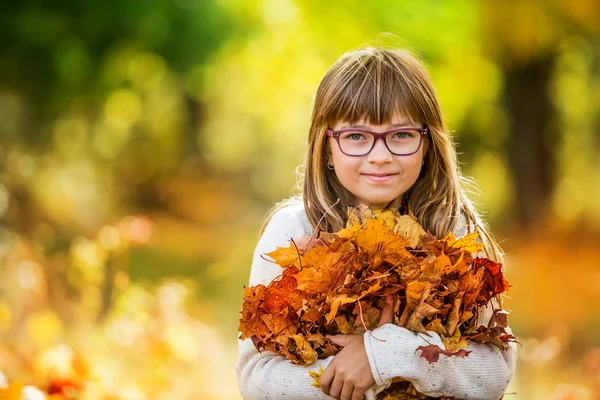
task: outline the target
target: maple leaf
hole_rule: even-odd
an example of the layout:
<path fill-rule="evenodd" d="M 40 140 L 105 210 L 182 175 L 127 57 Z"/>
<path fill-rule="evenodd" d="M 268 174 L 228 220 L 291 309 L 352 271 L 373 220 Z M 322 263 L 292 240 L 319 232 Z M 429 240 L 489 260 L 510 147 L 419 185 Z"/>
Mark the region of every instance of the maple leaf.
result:
<path fill-rule="evenodd" d="M 424 281 L 436 285 L 440 283 L 442 279 L 440 266 L 437 264 L 440 264 L 435 262 L 433 263 L 426 263 L 421 266 L 421 273 L 419 277 L 419 281 Z M 436 260 L 437 262 L 437 257 Z"/>
<path fill-rule="evenodd" d="M 337 313 L 340 306 L 344 304 L 352 303 L 357 301 L 357 298 L 349 296 L 344 294 L 333 297 L 330 302 L 331 306 L 331 309 L 329 313 L 326 317 L 326 323 L 330 323 L 335 317 Z"/>
<path fill-rule="evenodd" d="M 441 323 L 441 319 L 439 318 L 434 318 L 430 323 L 425 326 L 425 330 L 429 331 L 433 331 L 439 334 L 440 335 L 447 335 L 447 331 L 443 324 Z"/>
<path fill-rule="evenodd" d="M 457 328 L 461 315 L 462 315 L 460 307 L 462 303 L 462 298 L 457 296 L 454 300 L 452 309 L 448 316 L 447 321 L 445 328 L 449 335 L 452 336 Z"/>
<path fill-rule="evenodd" d="M 475 232 L 470 233 L 463 237 L 458 239 L 457 240 L 451 232 L 442 240 L 446 243 L 446 247 L 449 252 L 454 251 L 465 251 L 471 253 L 478 253 L 484 250 L 485 245 L 481 242 L 476 240 L 480 236 L 476 230 Z"/>
<path fill-rule="evenodd" d="M 270 257 L 279 265 L 283 268 L 286 268 L 291 265 L 299 265 L 300 259 L 300 254 L 296 246 L 292 246 L 288 247 L 278 247 L 275 251 L 265 254 Z"/>
<path fill-rule="evenodd" d="M 326 334 L 361 334 L 377 326 L 387 296 L 393 295 L 395 299 L 393 322 L 410 330 L 428 335 L 428 331 L 438 333 L 446 350 L 423 347 L 419 349 L 431 363 L 437 361 L 441 355 L 464 357 L 470 353 L 464 349 L 470 340 L 502 347 L 517 339 L 508 332 L 506 314 L 496 310 L 487 326 L 476 326 L 479 307 L 487 305 L 491 298 L 507 290 L 510 286 L 503 276 L 501 265 L 485 258 L 473 258 L 473 254 L 484 250 L 476 232 L 457 239 L 451 233 L 441 240 L 426 233 L 412 216 L 399 216 L 397 211 L 372 211 L 365 207 L 349 208 L 347 227 L 336 233 L 317 231 L 314 237 L 305 236 L 290 242 L 290 246 L 267 254 L 283 268 L 282 275 L 267 285 L 244 289 L 244 301 L 240 321 L 241 338 L 251 338 L 257 349 L 273 351 L 298 364 L 311 364 L 318 358 L 337 354 L 340 349 L 324 338 Z M 393 398 L 410 398 L 418 393 L 408 384 Z"/>
<path fill-rule="evenodd" d="M 429 336 L 428 332 L 427 332 L 422 323 L 423 318 L 429 317 L 439 312 L 439 310 L 424 302 L 416 307 L 412 314 L 411 314 L 405 327 L 416 332 L 422 333 Z"/>
<path fill-rule="evenodd" d="M 317 352 L 314 350 L 310 344 L 302 334 L 298 334 L 294 335 L 289 335 L 295 342 L 299 352 L 300 357 L 302 358 L 303 364 L 312 364 L 317 360 L 318 356 Z"/>
<path fill-rule="evenodd" d="M 473 262 L 473 268 L 477 268 L 484 267 L 484 274 L 483 278 L 484 284 L 484 289 L 495 295 L 501 294 L 502 293 L 509 289 L 510 285 L 508 281 L 504 277 L 502 271 L 502 265 L 486 258 L 475 258 Z"/>
<path fill-rule="evenodd" d="M 397 218 L 397 223 L 393 230 L 397 234 L 404 236 L 408 238 L 408 245 L 413 248 L 416 248 L 420 245 L 422 236 L 426 233 L 419 223 L 412 216 L 404 215 Z"/>
<path fill-rule="evenodd" d="M 421 350 L 421 354 L 420 357 L 424 358 L 431 364 L 438 361 L 440 354 L 446 355 L 447 357 L 451 357 L 451 356 L 463 358 L 467 356 L 472 352 L 464 349 L 461 349 L 455 352 L 452 352 L 442 349 L 436 345 L 431 344 L 427 346 L 419 346 L 415 352 Z"/>
<path fill-rule="evenodd" d="M 449 337 L 445 336 L 442 336 L 442 339 L 445 349 L 451 352 L 455 352 L 462 348 L 468 347 L 468 339 L 462 336 L 460 329 L 456 329 L 453 335 Z"/>
<path fill-rule="evenodd" d="M 320 388 L 320 378 L 322 375 L 324 371 L 323 367 L 320 365 L 318 371 L 314 371 L 310 370 L 308 372 L 310 376 L 314 379 L 314 382 L 310 385 L 318 388 Z"/>
<path fill-rule="evenodd" d="M 408 283 L 406 291 L 406 298 L 408 306 L 412 308 L 416 307 L 421 301 L 424 292 L 428 289 L 429 285 L 427 282 L 416 281 L 412 281 Z"/>

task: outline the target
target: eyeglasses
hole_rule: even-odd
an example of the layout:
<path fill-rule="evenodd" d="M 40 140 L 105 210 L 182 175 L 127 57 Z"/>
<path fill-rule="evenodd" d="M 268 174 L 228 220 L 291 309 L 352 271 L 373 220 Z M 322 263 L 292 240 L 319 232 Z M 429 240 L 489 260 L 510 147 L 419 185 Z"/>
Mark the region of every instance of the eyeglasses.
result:
<path fill-rule="evenodd" d="M 428 127 L 424 125 L 424 128 L 401 128 L 379 133 L 361 129 L 346 129 L 334 131 L 327 129 L 327 135 L 334 138 L 337 142 L 342 153 L 348 156 L 363 156 L 369 154 L 374 147 L 377 139 L 383 139 L 386 147 L 392 154 L 400 156 L 405 156 L 413 154 L 417 152 L 422 144 L 423 138 L 429 131 Z"/>

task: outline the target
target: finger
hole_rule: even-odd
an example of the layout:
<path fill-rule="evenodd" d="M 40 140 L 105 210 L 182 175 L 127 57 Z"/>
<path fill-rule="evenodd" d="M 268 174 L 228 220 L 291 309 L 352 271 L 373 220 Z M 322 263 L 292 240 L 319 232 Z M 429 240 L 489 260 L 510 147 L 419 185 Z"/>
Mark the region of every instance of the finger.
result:
<path fill-rule="evenodd" d="M 362 400 L 364 397 L 364 393 L 367 391 L 359 388 L 360 387 L 355 386 L 352 395 L 351 400 Z"/>
<path fill-rule="evenodd" d="M 340 374 L 336 374 L 334 377 L 329 393 L 330 396 L 335 398 L 336 399 L 341 399 L 340 395 L 343 387 L 343 379 L 338 375 Z"/>
<path fill-rule="evenodd" d="M 354 389 L 354 384 L 353 386 L 352 382 L 347 381 L 343 383 L 343 387 L 340 395 L 340 399 L 343 400 L 351 400 L 352 398 L 353 393 Z"/>
<path fill-rule="evenodd" d="M 322 391 L 326 394 L 329 395 L 331 386 L 335 373 L 335 367 L 331 365 L 331 362 L 326 368 L 323 373 L 319 379 L 319 383 Z"/>
<path fill-rule="evenodd" d="M 386 296 L 380 319 L 378 326 L 381 326 L 388 323 L 393 323 L 394 319 L 394 299 L 390 296 Z"/>
<path fill-rule="evenodd" d="M 348 344 L 354 335 L 327 335 L 328 340 L 329 339 L 335 344 L 339 346 L 344 347 Z"/>

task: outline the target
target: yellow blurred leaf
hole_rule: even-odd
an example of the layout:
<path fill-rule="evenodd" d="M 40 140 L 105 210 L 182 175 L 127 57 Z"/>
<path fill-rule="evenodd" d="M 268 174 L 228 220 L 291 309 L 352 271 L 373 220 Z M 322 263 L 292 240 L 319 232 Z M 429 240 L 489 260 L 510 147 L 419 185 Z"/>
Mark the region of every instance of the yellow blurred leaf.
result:
<path fill-rule="evenodd" d="M 16 383 L 11 383 L 5 388 L 0 388 L 0 399 L 5 400 L 22 400 L 23 385 Z"/>
<path fill-rule="evenodd" d="M 47 345 L 57 340 L 63 334 L 63 325 L 60 319 L 56 313 L 49 309 L 48 309 L 34 313 L 27 317 L 25 323 L 27 335 L 31 340 L 40 345 Z"/>
<path fill-rule="evenodd" d="M 12 313 L 10 308 L 6 302 L 2 301 L 0 301 L 0 331 L 4 330 L 8 330 L 12 325 Z"/>

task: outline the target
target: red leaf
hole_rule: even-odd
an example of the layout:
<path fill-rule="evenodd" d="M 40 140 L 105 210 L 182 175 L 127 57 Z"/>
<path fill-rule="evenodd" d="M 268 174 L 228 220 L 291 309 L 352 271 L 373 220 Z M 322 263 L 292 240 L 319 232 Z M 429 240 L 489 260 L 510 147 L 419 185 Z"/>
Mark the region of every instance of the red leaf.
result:
<path fill-rule="evenodd" d="M 484 282 L 484 288 L 495 295 L 500 294 L 509 289 L 511 285 L 504 277 L 502 271 L 502 265 L 486 258 L 475 258 L 473 262 L 473 269 L 475 270 L 483 265 L 485 269 L 483 280 Z"/>
<path fill-rule="evenodd" d="M 421 346 L 416 349 L 415 354 L 417 350 L 422 350 L 420 357 L 424 358 L 431 364 L 438 361 L 440 354 L 446 355 L 447 357 L 454 356 L 464 358 L 472 352 L 464 349 L 461 349 L 456 352 L 451 352 L 441 348 L 436 345 L 431 344 L 427 346 Z"/>

